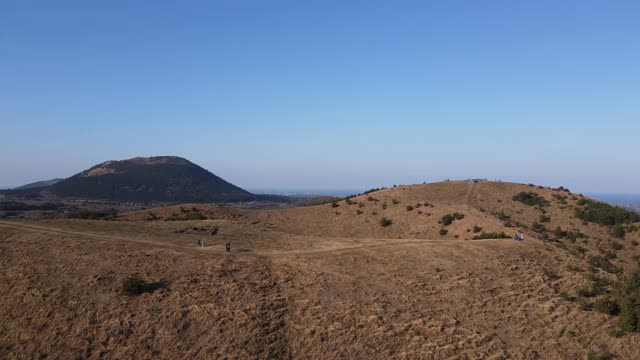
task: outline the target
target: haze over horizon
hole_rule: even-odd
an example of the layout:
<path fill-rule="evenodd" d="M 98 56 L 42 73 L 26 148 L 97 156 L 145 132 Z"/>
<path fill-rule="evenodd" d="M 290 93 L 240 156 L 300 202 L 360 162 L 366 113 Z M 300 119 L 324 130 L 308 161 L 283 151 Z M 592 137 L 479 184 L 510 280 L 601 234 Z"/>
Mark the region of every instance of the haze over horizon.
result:
<path fill-rule="evenodd" d="M 0 121 L 0 186 L 14 186 L 59 177 L 68 177 L 101 162 L 141 156 L 174 155 L 183 157 L 244 189 L 357 189 L 453 179 L 482 178 L 565 187 L 584 193 L 639 193 L 640 171 L 638 152 L 640 80 L 640 24 L 637 20 L 640 3 L 630 1 L 610 2 L 581 1 L 520 3 L 467 1 L 426 4 L 418 2 L 304 2 L 220 2 L 179 7 L 176 3 L 160 1 L 147 6 L 120 1 L 99 4 L 78 1 L 42 2 L 11 1 L 0 4 Z"/>

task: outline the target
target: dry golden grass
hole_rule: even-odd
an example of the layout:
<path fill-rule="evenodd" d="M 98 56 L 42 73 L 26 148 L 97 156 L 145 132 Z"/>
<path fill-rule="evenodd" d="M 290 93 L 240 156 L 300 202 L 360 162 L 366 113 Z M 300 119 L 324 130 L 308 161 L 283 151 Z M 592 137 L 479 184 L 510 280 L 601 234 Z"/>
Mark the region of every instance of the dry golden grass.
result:
<path fill-rule="evenodd" d="M 593 255 L 612 241 L 605 229 L 572 218 L 573 210 L 555 202 L 551 190 L 506 183 L 449 182 L 445 183 L 396 187 L 353 199 L 354 206 L 341 201 L 336 209 L 329 204 L 282 210 L 252 210 L 193 204 L 181 205 L 185 208 L 197 207 L 210 219 L 198 221 L 147 221 L 150 212 L 164 218 L 180 212 L 180 206 L 126 214 L 117 221 L 60 220 L 36 222 L 0 222 L 0 348 L 0 358 L 231 358 L 499 359 L 504 358 L 541 359 L 585 358 L 588 351 L 609 351 L 624 359 L 633 359 L 640 351 L 640 335 L 629 334 L 617 339 L 606 334 L 616 326 L 614 317 L 581 310 L 578 305 L 560 298 L 559 291 L 571 293 L 587 283 L 584 272 L 588 260 L 571 250 L 583 245 Z M 590 236 L 586 243 L 547 243 L 527 235 L 526 241 L 498 240 L 466 241 L 474 224 L 483 227 L 483 231 L 529 232 L 526 228 L 509 228 L 493 214 L 504 211 L 514 221 L 528 226 L 540 216 L 540 211 L 510 200 L 515 193 L 534 190 L 552 202 L 546 213 L 552 218 L 547 227 L 575 228 Z M 121 292 L 122 281 L 131 274 L 167 286 L 134 297 Z M 625 247 L 612 262 L 629 269 L 638 265 L 630 257 L 639 251 L 628 243 L 639 236 L 635 233 L 620 241 Z M 466 216 L 452 223 L 446 236 L 439 235 L 441 216 L 457 211 Z M 394 220 L 386 229 L 378 223 L 382 216 Z M 432 203 L 407 212 L 406 206 L 419 203 Z M 232 242 L 232 254 L 225 254 L 223 243 Z M 195 247 L 197 239 L 206 239 L 204 248 Z M 214 237 L 207 233 L 213 228 L 219 229 Z M 367 201 L 368 195 L 380 201 Z"/>

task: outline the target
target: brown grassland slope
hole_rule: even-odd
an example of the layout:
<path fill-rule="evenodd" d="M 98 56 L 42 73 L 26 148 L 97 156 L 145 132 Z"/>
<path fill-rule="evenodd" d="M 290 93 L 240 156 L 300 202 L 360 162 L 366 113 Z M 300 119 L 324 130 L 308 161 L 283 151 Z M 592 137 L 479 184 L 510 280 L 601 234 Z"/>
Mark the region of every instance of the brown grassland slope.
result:
<path fill-rule="evenodd" d="M 63 220 L 0 223 L 0 358 L 189 358 L 200 359 L 229 358 L 520 359 L 565 359 L 610 354 L 622 359 L 634 359 L 640 352 L 640 334 L 616 335 L 617 317 L 590 310 L 594 303 L 607 295 L 605 290 L 584 296 L 586 290 L 638 268 L 640 232 L 628 225 L 625 234 L 614 234 L 612 228 L 577 219 L 575 211 L 586 207 L 583 197 L 563 190 L 500 182 L 471 183 L 464 181 L 394 187 L 322 205 L 275 210 L 253 210 L 195 203 L 123 214 L 114 221 Z M 123 294 L 123 281 L 133 273 L 149 283 L 138 296 Z M 525 240 L 497 239 L 471 240 L 475 235 L 525 233 Z M 523 192 L 533 192 L 547 202 L 542 205 L 528 205 L 513 198 Z M 232 242 L 232 253 L 224 254 L 225 242 Z M 205 240 L 205 247 L 195 247 L 197 240 Z M 382 218 L 392 221 L 382 227 Z"/>

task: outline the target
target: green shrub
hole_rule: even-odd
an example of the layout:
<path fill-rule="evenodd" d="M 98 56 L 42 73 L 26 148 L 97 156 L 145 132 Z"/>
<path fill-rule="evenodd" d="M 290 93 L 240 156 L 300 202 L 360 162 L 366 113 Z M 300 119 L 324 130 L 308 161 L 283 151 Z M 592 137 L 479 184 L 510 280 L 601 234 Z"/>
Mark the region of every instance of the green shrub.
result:
<path fill-rule="evenodd" d="M 607 297 L 598 299 L 594 302 L 593 307 L 594 310 L 605 314 L 612 315 L 618 315 L 620 312 L 620 308 L 617 302 Z"/>
<path fill-rule="evenodd" d="M 620 311 L 619 324 L 622 330 L 630 332 L 640 332 L 640 272 L 636 271 L 621 279 L 615 286 L 615 292 L 616 300 L 619 305 Z"/>
<path fill-rule="evenodd" d="M 387 227 L 391 225 L 392 225 L 393 221 L 384 217 L 379 222 L 382 227 Z"/>
<path fill-rule="evenodd" d="M 612 228 L 612 235 L 615 237 L 619 238 L 623 238 L 626 234 L 625 227 L 620 224 L 616 225 Z"/>
<path fill-rule="evenodd" d="M 608 226 L 614 226 L 620 224 L 627 224 L 640 221 L 640 214 L 615 206 L 604 203 L 586 199 L 582 199 L 577 202 L 585 207 L 584 208 L 575 210 L 575 216 L 582 220 Z"/>
<path fill-rule="evenodd" d="M 410 211 L 414 210 L 414 207 L 410 205 L 407 205 L 406 208 L 407 211 Z"/>
<path fill-rule="evenodd" d="M 474 225 L 473 230 L 474 233 L 479 233 L 482 229 L 482 227 L 477 226 L 479 225 Z"/>
<path fill-rule="evenodd" d="M 576 290 L 576 294 L 581 297 L 588 298 L 596 296 L 595 292 L 592 292 L 594 291 L 590 289 L 585 287 L 586 288 L 580 288 Z"/>
<path fill-rule="evenodd" d="M 588 256 L 588 263 L 595 268 L 598 268 L 610 273 L 620 273 L 622 270 L 614 265 L 610 263 L 610 261 L 606 258 L 602 256 L 595 256 L 592 255 Z"/>
<path fill-rule="evenodd" d="M 208 218 L 200 212 L 200 210 L 193 208 L 185 213 L 184 218 L 187 220 L 203 220 Z"/>
<path fill-rule="evenodd" d="M 492 239 L 501 239 L 510 238 L 510 236 L 503 232 L 487 232 L 489 233 L 482 232 L 481 234 L 477 235 L 472 238 L 473 240 Z"/>
<path fill-rule="evenodd" d="M 441 219 L 441 223 L 446 226 L 447 226 L 453 223 L 453 221 L 463 219 L 464 217 L 464 215 L 456 212 L 452 214 L 447 214 L 442 217 Z"/>
<path fill-rule="evenodd" d="M 544 207 L 550 204 L 548 200 L 534 192 L 531 191 L 527 192 L 521 192 L 513 196 L 512 199 L 515 201 L 517 201 L 529 206 L 535 206 Z"/>
<path fill-rule="evenodd" d="M 395 206 L 396 205 L 400 202 L 398 200 L 394 199 L 393 198 L 392 202 Z"/>
<path fill-rule="evenodd" d="M 534 222 L 531 228 L 534 232 L 541 233 L 546 231 L 546 227 L 543 225 L 537 222 Z"/>
<path fill-rule="evenodd" d="M 114 219 L 117 215 L 117 211 L 114 209 L 107 209 L 109 210 L 96 211 L 84 210 L 73 213 L 70 216 L 70 218 L 78 219 L 93 220 L 109 220 Z"/>
<path fill-rule="evenodd" d="M 449 214 L 445 214 L 441 219 L 442 224 L 446 226 L 451 225 L 454 220 L 453 216 Z"/>
<path fill-rule="evenodd" d="M 540 215 L 539 222 L 542 223 L 546 223 L 550 222 L 551 218 L 545 215 Z"/>
<path fill-rule="evenodd" d="M 448 231 L 449 230 L 442 228 L 444 229 L 440 229 L 439 234 L 442 236 L 447 235 Z"/>

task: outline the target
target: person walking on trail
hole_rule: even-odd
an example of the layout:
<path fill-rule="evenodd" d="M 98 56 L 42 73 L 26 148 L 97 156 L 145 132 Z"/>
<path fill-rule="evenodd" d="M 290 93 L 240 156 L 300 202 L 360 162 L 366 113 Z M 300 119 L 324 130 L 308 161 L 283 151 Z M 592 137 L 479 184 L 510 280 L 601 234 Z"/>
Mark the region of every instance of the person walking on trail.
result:
<path fill-rule="evenodd" d="M 230 253 L 231 249 L 231 243 L 229 242 L 228 241 L 225 245 L 225 249 L 226 253 Z"/>

